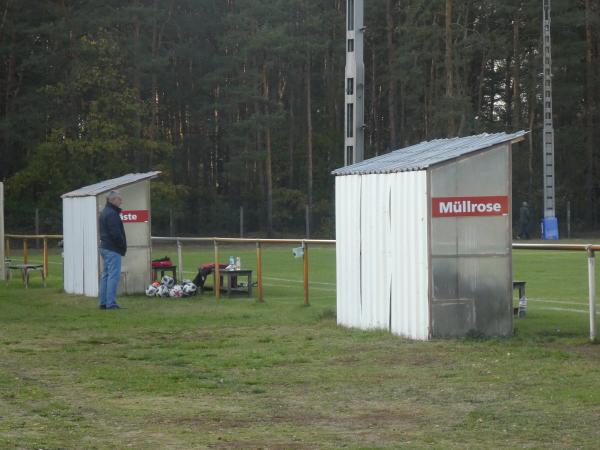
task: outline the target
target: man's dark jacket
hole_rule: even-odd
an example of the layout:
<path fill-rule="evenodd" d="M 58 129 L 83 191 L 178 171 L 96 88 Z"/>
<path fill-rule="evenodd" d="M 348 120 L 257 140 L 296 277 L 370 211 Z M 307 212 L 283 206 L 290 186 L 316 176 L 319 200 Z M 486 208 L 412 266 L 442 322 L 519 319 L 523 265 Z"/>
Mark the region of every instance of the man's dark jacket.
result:
<path fill-rule="evenodd" d="M 123 256 L 126 254 L 127 248 L 127 242 L 123 224 L 120 215 L 121 209 L 108 202 L 100 214 L 99 219 L 100 247 L 117 253 Z"/>

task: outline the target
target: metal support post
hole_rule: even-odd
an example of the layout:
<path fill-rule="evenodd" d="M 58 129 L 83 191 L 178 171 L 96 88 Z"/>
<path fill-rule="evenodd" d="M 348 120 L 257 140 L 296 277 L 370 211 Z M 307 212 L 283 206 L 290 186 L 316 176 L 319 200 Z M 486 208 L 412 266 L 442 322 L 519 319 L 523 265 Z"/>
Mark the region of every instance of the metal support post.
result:
<path fill-rule="evenodd" d="M 261 245 L 258 241 L 256 244 L 257 258 L 257 274 L 258 296 L 258 301 L 263 303 L 264 299 L 263 294 L 262 271 L 262 252 Z"/>
<path fill-rule="evenodd" d="M 47 237 L 43 237 L 43 265 L 44 265 L 43 269 L 44 273 L 44 277 L 47 278 L 48 276 L 48 247 L 48 241 Z"/>
<path fill-rule="evenodd" d="M 215 297 L 218 301 L 220 298 L 220 275 L 219 256 L 219 252 L 218 243 L 215 239 L 214 244 L 214 258 L 215 262 L 214 273 L 214 285 Z"/>
<path fill-rule="evenodd" d="M 595 274 L 595 251 L 588 247 L 588 279 L 589 301 L 590 327 L 590 341 L 595 343 L 596 337 L 596 297 Z"/>
<path fill-rule="evenodd" d="M 177 273 L 179 284 L 183 279 L 183 263 L 182 250 L 182 246 L 181 242 L 177 239 L 177 245 L 178 265 L 178 269 Z"/>
<path fill-rule="evenodd" d="M 304 240 L 302 244 L 303 250 L 303 271 L 304 293 L 304 305 L 307 306 L 309 305 L 309 274 L 308 251 L 308 245 Z"/>

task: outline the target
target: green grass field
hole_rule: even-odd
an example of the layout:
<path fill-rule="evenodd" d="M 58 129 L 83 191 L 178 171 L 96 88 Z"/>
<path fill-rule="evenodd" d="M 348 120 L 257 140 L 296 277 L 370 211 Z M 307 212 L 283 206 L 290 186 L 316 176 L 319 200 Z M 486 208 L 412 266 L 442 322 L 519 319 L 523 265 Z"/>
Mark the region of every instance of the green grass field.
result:
<path fill-rule="evenodd" d="M 380 332 L 360 332 L 335 326 L 334 249 L 311 248 L 311 307 L 302 306 L 302 261 L 292 259 L 289 247 L 266 248 L 264 255 L 265 304 L 239 297 L 216 302 L 211 293 L 189 300 L 148 299 L 143 297 L 121 298 L 124 311 L 98 311 L 95 300 L 62 294 L 60 256 L 52 255 L 50 285 L 45 290 L 36 277 L 26 291 L 17 278 L 0 287 L 0 449 L 92 449 L 293 448 L 418 448 L 460 449 L 535 448 L 600 448 L 600 345 L 588 344 L 587 271 L 585 254 L 523 251 L 514 252 L 514 278 L 528 280 L 529 311 L 525 319 L 515 321 L 515 337 L 504 339 L 413 342 Z M 185 267 L 190 269 L 213 258 L 209 247 L 186 250 Z M 254 249 L 221 248 L 223 262 L 230 255 L 241 255 L 243 266 L 255 265 Z M 156 248 L 154 256 L 177 255 L 172 247 Z"/>

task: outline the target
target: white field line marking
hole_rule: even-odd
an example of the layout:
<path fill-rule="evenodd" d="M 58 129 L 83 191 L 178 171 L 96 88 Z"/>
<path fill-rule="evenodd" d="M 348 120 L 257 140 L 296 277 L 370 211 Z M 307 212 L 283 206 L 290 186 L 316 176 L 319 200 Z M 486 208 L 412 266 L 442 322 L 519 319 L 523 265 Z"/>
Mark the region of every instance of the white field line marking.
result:
<path fill-rule="evenodd" d="M 262 277 L 265 279 L 279 281 L 291 282 L 301 284 L 303 283 L 303 280 L 286 279 L 282 278 L 268 277 Z M 317 284 L 321 285 L 335 286 L 335 283 L 310 281 L 308 282 L 312 285 Z M 299 286 L 294 286 L 283 284 L 269 283 L 265 285 L 268 285 L 284 287 L 297 287 Z M 328 291 L 335 292 L 337 289 L 330 289 L 312 286 L 311 289 L 323 290 Z M 185 271 L 182 273 L 189 274 L 196 274 L 197 272 Z"/>
<path fill-rule="evenodd" d="M 299 283 L 303 283 L 303 280 L 298 280 L 281 278 L 269 277 L 263 277 L 266 279 L 289 282 Z M 331 286 L 335 286 L 335 283 L 327 282 L 322 282 L 310 281 L 311 284 L 318 284 Z"/>
<path fill-rule="evenodd" d="M 562 304 L 567 305 L 582 306 L 586 306 L 587 304 L 587 299 L 582 299 L 582 301 L 581 302 L 577 302 L 565 301 L 557 299 L 532 298 L 528 297 L 528 301 L 531 301 L 545 303 Z"/>
<path fill-rule="evenodd" d="M 588 315 L 589 311 L 585 310 L 581 310 L 569 308 L 549 307 L 540 307 L 542 308 L 537 308 L 535 309 L 548 310 L 557 311 L 570 312 L 584 314 Z M 597 312 L 596 315 L 600 315 L 600 312 Z"/>
<path fill-rule="evenodd" d="M 281 287 L 294 288 L 298 288 L 299 286 L 275 283 L 262 283 L 266 286 Z M 311 286 L 310 289 L 313 290 L 317 290 L 329 292 L 336 292 L 336 289 L 327 288 Z M 265 279 L 276 280 L 288 281 L 300 283 L 303 283 L 303 281 L 292 280 L 277 278 L 268 277 L 264 277 Z M 322 283 L 314 282 L 310 282 L 310 284 L 319 284 L 336 285 L 332 283 L 328 283 L 320 282 Z M 198 272 L 185 271 L 182 273 L 189 274 L 194 274 Z"/>
<path fill-rule="evenodd" d="M 303 280 L 292 279 L 280 278 L 273 277 L 263 276 L 263 279 L 267 279 L 271 280 L 278 281 L 292 282 L 302 284 Z M 334 286 L 337 284 L 329 282 L 324 282 L 310 281 L 310 284 L 316 284 L 330 286 Z M 184 271 L 184 273 L 189 274 L 197 273 L 198 272 Z"/>
<path fill-rule="evenodd" d="M 281 284 L 267 283 L 269 284 L 265 284 L 265 286 L 282 287 L 284 287 L 294 289 L 298 288 L 300 286 L 296 286 Z M 309 290 L 316 290 L 328 292 L 336 292 L 336 290 L 335 289 L 331 289 L 318 287 L 311 286 Z"/>

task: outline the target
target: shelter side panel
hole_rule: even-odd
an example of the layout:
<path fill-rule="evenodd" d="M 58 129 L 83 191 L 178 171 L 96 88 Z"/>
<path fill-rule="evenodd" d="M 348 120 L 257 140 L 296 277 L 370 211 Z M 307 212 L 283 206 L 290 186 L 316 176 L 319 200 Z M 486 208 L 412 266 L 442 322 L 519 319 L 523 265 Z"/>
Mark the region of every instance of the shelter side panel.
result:
<path fill-rule="evenodd" d="M 511 271 L 510 170 L 509 145 L 502 145 L 497 147 L 432 168 L 430 190 L 432 204 L 431 231 L 432 323 L 434 337 L 463 336 L 472 329 L 491 336 L 512 334 L 511 289 L 512 276 Z"/>
<path fill-rule="evenodd" d="M 343 326 L 360 328 L 361 320 L 361 267 L 360 263 L 361 235 L 360 221 L 361 211 L 359 203 L 361 196 L 361 176 L 344 176 L 335 178 L 336 188 L 336 281 L 337 323 Z"/>

